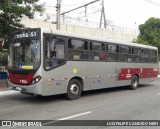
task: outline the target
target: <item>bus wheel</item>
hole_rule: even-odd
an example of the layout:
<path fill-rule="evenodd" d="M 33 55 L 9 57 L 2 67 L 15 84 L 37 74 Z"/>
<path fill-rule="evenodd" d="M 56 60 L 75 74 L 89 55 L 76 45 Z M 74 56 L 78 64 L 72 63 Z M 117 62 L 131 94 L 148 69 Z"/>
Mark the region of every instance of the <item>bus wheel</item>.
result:
<path fill-rule="evenodd" d="M 81 94 L 82 90 L 82 87 L 80 82 L 76 79 L 72 79 L 69 83 L 67 88 L 67 92 L 66 97 L 70 100 L 74 100 L 79 98 Z"/>
<path fill-rule="evenodd" d="M 135 76 L 132 76 L 131 80 L 131 84 L 130 89 L 134 90 L 137 89 L 138 85 L 139 85 L 139 81 L 138 76 L 134 75 Z"/>

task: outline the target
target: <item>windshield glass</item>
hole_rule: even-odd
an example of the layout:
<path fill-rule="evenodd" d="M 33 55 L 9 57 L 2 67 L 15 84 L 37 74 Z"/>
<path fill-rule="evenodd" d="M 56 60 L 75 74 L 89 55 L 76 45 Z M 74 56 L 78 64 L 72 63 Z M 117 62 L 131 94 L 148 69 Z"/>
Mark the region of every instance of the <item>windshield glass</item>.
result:
<path fill-rule="evenodd" d="M 25 40 L 16 40 L 14 41 L 12 46 L 13 52 L 13 68 L 18 69 L 38 69 L 38 68 L 40 65 L 40 41 L 38 40 L 33 40 L 27 39 Z"/>

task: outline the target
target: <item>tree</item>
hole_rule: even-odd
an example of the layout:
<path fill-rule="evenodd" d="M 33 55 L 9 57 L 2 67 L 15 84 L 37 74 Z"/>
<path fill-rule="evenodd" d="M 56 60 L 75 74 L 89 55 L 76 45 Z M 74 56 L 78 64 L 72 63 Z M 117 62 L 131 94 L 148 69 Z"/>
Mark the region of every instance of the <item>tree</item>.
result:
<path fill-rule="evenodd" d="M 42 4 L 38 4 L 36 3 L 40 0 L 0 0 L 0 48 L 1 48 L 3 41 L 5 44 L 4 43 L 5 48 L 7 46 L 7 42 L 9 42 L 11 33 L 17 29 L 21 29 L 25 26 L 20 23 L 22 17 L 25 16 L 30 17 L 28 18 L 33 18 L 34 14 L 35 11 L 39 12 L 43 12 L 44 10 L 44 5 Z"/>
<path fill-rule="evenodd" d="M 6 52 L 0 52 L 0 67 L 2 65 L 3 66 L 7 66 L 8 62 L 8 53 Z"/>
<path fill-rule="evenodd" d="M 140 33 L 136 40 L 132 41 L 135 42 L 148 45 L 155 46 L 159 48 L 159 56 L 160 54 L 160 19 L 158 18 L 157 18 L 151 17 L 153 18 L 149 18 L 145 23 L 140 25 L 139 27 Z"/>

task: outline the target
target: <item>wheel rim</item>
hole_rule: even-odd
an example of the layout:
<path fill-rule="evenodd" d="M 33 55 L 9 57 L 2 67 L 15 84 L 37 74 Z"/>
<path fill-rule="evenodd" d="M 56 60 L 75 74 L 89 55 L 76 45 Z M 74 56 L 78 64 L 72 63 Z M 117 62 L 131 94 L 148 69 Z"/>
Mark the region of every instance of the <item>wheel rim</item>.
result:
<path fill-rule="evenodd" d="M 74 84 L 72 84 L 70 88 L 70 93 L 74 95 L 77 95 L 79 93 L 79 89 L 78 85 Z"/>
<path fill-rule="evenodd" d="M 134 78 L 133 81 L 132 85 L 133 83 L 133 87 L 137 87 L 138 83 L 136 78 Z"/>

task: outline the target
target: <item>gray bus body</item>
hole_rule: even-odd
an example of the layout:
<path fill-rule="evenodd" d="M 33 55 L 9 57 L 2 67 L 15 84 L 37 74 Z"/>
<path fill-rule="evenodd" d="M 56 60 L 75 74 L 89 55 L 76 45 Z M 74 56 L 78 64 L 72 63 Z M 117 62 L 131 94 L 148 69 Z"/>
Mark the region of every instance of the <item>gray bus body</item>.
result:
<path fill-rule="evenodd" d="M 158 67 L 157 48 L 155 47 L 138 44 L 119 41 L 117 41 L 86 36 L 70 33 L 59 31 L 52 30 L 48 29 L 40 29 L 40 56 L 39 67 L 35 71 L 30 68 L 18 69 L 17 71 L 12 68 L 9 69 L 9 80 L 8 82 L 9 86 L 16 90 L 19 90 L 23 93 L 46 96 L 66 93 L 71 91 L 68 96 L 69 99 L 77 99 L 81 93 L 76 93 L 78 87 L 75 85 L 80 85 L 79 92 L 84 91 L 98 89 L 113 87 L 131 85 L 133 76 L 136 76 L 138 79 L 137 83 L 143 83 L 155 80 L 158 75 Z M 60 64 L 55 67 L 49 68 L 45 63 L 48 53 L 49 55 L 48 49 L 52 47 L 45 46 L 47 43 L 45 40 L 50 40 L 50 38 L 54 38 L 58 36 L 56 42 L 61 42 L 61 37 L 63 38 L 64 54 L 64 60 Z M 75 41 L 79 40 L 81 41 L 85 41 L 87 45 L 87 50 L 81 50 L 87 53 L 88 57 L 82 60 L 78 54 L 81 49 L 72 50 L 75 48 L 69 48 L 69 41 L 72 45 L 72 38 Z M 156 54 L 153 54 L 153 59 L 150 54 L 148 58 L 151 61 L 147 61 L 147 56 L 145 61 L 141 61 L 142 57 L 136 58 L 140 60 L 138 61 L 132 61 L 133 52 L 132 48 L 137 48 L 142 51 L 142 48 L 146 50 L 150 53 L 156 52 Z M 115 51 L 114 58 L 118 60 L 109 60 L 109 54 L 114 54 L 111 52 L 106 52 L 108 48 L 106 44 L 114 45 L 118 46 L 118 51 Z M 102 43 L 103 50 L 99 49 L 96 53 L 95 50 L 91 50 L 91 45 L 93 42 L 97 43 Z M 29 69 L 33 74 L 29 83 L 27 83 L 24 77 L 26 73 L 29 74 L 29 72 L 24 73 Z M 121 53 L 123 47 L 123 46 L 127 46 L 128 53 Z M 127 58 L 122 60 L 121 62 L 119 58 L 123 55 Z M 11 55 L 11 65 L 13 62 L 13 58 Z M 63 46 L 57 43 L 59 48 Z M 14 76 L 17 79 L 14 83 Z M 73 81 L 76 84 L 69 84 Z M 52 44 L 48 41 L 48 46 Z M 13 48 L 11 48 L 11 53 L 12 55 Z M 100 59 L 102 54 L 102 61 Z M 49 36 L 46 39 L 45 36 Z M 69 54 L 69 51 L 73 51 Z M 75 95 L 77 97 L 71 97 Z M 122 44 L 122 49 L 120 48 Z M 26 78 L 28 77 L 26 74 Z"/>

